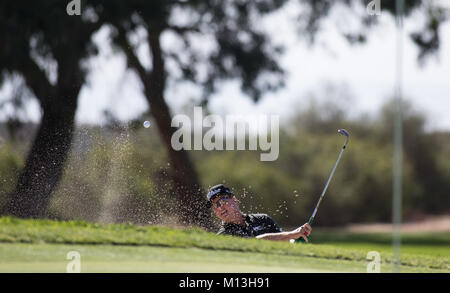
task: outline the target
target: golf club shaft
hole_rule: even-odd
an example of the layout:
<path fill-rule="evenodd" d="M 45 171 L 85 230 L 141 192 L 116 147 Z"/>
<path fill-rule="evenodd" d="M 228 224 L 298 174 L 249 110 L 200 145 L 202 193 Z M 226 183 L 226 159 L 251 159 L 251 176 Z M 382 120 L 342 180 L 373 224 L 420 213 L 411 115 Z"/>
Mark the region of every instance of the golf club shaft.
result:
<path fill-rule="evenodd" d="M 307 224 L 312 225 L 312 223 L 317 212 L 319 206 L 324 196 L 333 176 L 339 162 L 343 153 L 346 148 L 349 138 L 347 133 L 347 138 L 345 143 L 341 150 L 341 151 L 337 160 L 334 166 L 326 184 L 318 201 L 312 215 L 309 220 Z M 305 240 L 301 237 L 297 239 L 296 238 L 295 242 L 304 242 L 305 244 Z M 308 237 L 307 235 L 308 240 L 310 239 L 309 235 Z"/>
<path fill-rule="evenodd" d="M 323 191 L 317 203 L 313 213 L 309 221 L 309 224 L 311 224 L 317 212 L 319 206 L 325 194 L 331 180 L 333 176 L 337 166 L 345 149 L 345 146 L 344 146 L 341 151 L 337 160 L 334 166 Z"/>

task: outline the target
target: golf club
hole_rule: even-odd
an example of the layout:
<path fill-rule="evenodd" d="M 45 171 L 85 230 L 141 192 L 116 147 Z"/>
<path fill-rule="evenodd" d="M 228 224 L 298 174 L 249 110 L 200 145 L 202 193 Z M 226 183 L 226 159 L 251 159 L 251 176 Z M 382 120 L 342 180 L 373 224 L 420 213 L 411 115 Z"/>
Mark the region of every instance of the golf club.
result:
<path fill-rule="evenodd" d="M 348 131 L 344 129 L 341 129 L 337 131 L 342 135 L 346 136 L 346 140 L 344 145 L 334 166 L 323 191 L 317 203 L 313 213 L 308 222 L 309 225 L 312 225 L 312 223 L 317 212 L 319 206 L 323 198 L 331 180 L 334 173 L 343 153 L 346 148 L 350 135 Z M 305 240 L 301 237 L 292 242 L 305 242 Z M 309 238 L 311 237 L 307 236 L 308 240 L 311 239 Z"/>

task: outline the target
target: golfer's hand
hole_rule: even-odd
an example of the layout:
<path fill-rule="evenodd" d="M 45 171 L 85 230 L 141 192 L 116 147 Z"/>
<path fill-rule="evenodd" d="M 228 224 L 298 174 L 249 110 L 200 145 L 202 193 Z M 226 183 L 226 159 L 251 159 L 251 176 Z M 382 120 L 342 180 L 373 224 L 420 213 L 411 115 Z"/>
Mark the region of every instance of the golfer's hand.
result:
<path fill-rule="evenodd" d="M 311 226 L 307 223 L 305 223 L 305 224 L 298 228 L 293 231 L 293 235 L 295 239 L 299 239 L 297 238 L 301 237 L 306 241 L 304 242 L 308 242 L 308 240 L 307 236 L 309 236 L 312 230 Z"/>

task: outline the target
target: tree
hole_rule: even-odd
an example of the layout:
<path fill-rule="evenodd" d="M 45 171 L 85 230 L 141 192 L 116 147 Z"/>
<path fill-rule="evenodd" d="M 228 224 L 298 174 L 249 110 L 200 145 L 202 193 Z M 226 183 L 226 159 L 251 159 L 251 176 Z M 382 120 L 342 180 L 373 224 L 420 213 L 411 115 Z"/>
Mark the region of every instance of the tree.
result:
<path fill-rule="evenodd" d="M 165 99 L 165 90 L 170 86 L 185 82 L 197 85 L 202 91 L 202 106 L 207 103 L 211 93 L 216 90 L 221 81 L 233 79 L 240 82 L 242 90 L 256 102 L 266 91 L 275 90 L 283 85 L 283 72 L 276 60 L 282 52 L 281 48 L 271 45 L 268 37 L 259 26 L 261 17 L 281 7 L 288 0 L 263 0 L 255 1 L 233 0 L 228 1 L 210 0 L 154 0 L 150 1 L 136 0 L 125 1 L 113 0 L 85 1 L 83 16 L 67 16 L 65 4 L 55 0 L 35 2 L 17 0 L 0 3 L 0 33 L 3 42 L 0 51 L 0 66 L 4 74 L 10 75 L 16 73 L 22 76 L 27 86 L 38 100 L 43 112 L 41 123 L 15 191 L 5 210 L 13 215 L 38 217 L 43 215 L 51 195 L 61 176 L 71 141 L 78 94 L 84 82 L 85 72 L 80 61 L 96 52 L 91 40 L 92 34 L 104 23 L 110 23 L 114 45 L 124 52 L 130 68 L 135 71 L 142 82 L 143 90 L 160 133 L 166 145 L 173 170 L 173 178 L 180 202 L 182 219 L 189 223 L 202 224 L 209 214 L 195 169 L 186 152 L 173 150 L 170 144 L 170 138 L 175 130 L 170 127 L 171 113 Z M 432 3 L 412 0 L 405 2 L 405 15 L 410 16 L 415 11 L 421 11 L 427 17 L 423 30 L 410 36 L 421 50 L 420 59 L 439 49 L 439 27 L 446 18 L 444 11 Z M 320 21 L 327 17 L 332 7 L 338 4 L 350 7 L 362 2 L 346 0 L 299 0 L 302 7 L 300 26 L 302 32 L 307 32 L 312 40 L 320 29 Z M 362 31 L 343 31 L 343 35 L 352 43 L 366 41 L 365 30 L 376 24 L 377 18 L 361 14 Z M 132 39 L 137 36 L 149 49 L 148 56 L 152 63 L 148 67 L 136 52 L 138 46 Z M 166 48 L 162 45 L 162 38 L 168 34 L 177 39 L 180 45 Z M 393 1 L 382 4 L 382 10 L 393 14 L 395 10 Z"/>
<path fill-rule="evenodd" d="M 202 223 L 208 216 L 196 170 L 185 151 L 174 151 L 169 141 L 175 129 L 170 127 L 171 113 L 164 96 L 168 85 L 173 86 L 179 83 L 192 83 L 202 89 L 202 105 L 206 105 L 210 97 L 222 80 L 235 79 L 240 81 L 241 89 L 256 102 L 267 91 L 275 90 L 283 86 L 283 72 L 276 60 L 282 52 L 282 48 L 271 45 L 269 36 L 264 33 L 258 24 L 262 17 L 282 7 L 288 1 L 282 0 L 246 1 L 235 0 L 231 1 L 201 0 L 191 1 L 153 1 L 149 3 L 138 0 L 125 3 L 118 1 L 104 1 L 97 5 L 95 9 L 102 20 L 112 25 L 113 43 L 123 51 L 126 56 L 129 67 L 136 72 L 142 83 L 151 113 L 156 121 L 158 129 L 166 145 L 173 170 L 173 179 L 182 208 L 181 217 L 185 222 Z M 417 10 L 424 11 L 431 26 L 426 26 L 423 32 L 416 33 L 413 39 L 422 51 L 420 59 L 438 47 L 438 26 L 444 19 L 441 8 L 431 5 L 422 8 L 420 1 L 407 1 L 405 12 L 407 16 Z M 351 8 L 355 6 L 355 1 L 342 0 L 338 1 L 321 0 L 317 1 L 299 1 L 302 9 L 300 29 L 309 36 L 312 42 L 320 27 L 320 21 L 329 14 L 330 9 L 339 3 Z M 351 43 L 362 42 L 366 40 L 363 32 L 344 32 L 343 34 Z M 163 35 L 170 35 L 180 41 L 180 45 L 165 49 L 161 44 Z M 148 57 L 151 61 L 151 66 L 146 66 L 136 51 L 144 44 L 149 48 Z M 364 28 L 368 28 L 377 23 L 377 19 L 365 14 L 359 16 Z M 395 14 L 395 7 L 392 3 L 381 6 L 384 11 Z M 431 34 L 434 40 L 428 40 L 423 36 Z"/>
<path fill-rule="evenodd" d="M 314 43 L 316 35 L 320 32 L 322 21 L 328 17 L 333 8 L 340 6 L 346 8 L 347 13 L 341 17 L 356 19 L 360 25 L 349 27 L 344 27 L 337 25 L 338 31 L 352 44 L 364 44 L 368 39 L 370 29 L 379 24 L 379 17 L 367 13 L 366 6 L 373 0 L 316 0 L 312 1 L 308 0 L 298 0 L 301 7 L 301 13 L 299 16 L 299 28 L 301 35 L 305 34 L 310 42 Z M 440 42 L 440 37 L 439 30 L 441 26 L 449 17 L 448 10 L 437 1 L 408 0 L 404 0 L 404 17 L 412 17 L 419 19 L 423 16 L 423 20 L 422 28 L 410 33 L 410 39 L 419 48 L 418 59 L 419 63 L 423 63 L 427 57 L 434 55 L 439 50 Z M 381 13 L 386 13 L 396 16 L 396 0 L 391 1 L 381 1 L 380 4 Z"/>
<path fill-rule="evenodd" d="M 78 17 L 69 17 L 66 12 L 66 4 L 56 0 L 40 1 L 23 1 L 5 1 L 0 4 L 0 34 L 3 40 L 0 50 L 0 67 L 2 71 L 2 77 L 10 76 L 16 74 L 22 77 L 26 85 L 37 100 L 42 110 L 41 122 L 26 160 L 25 166 L 20 175 L 15 190 L 8 200 L 3 212 L 9 214 L 20 217 L 44 217 L 52 193 L 61 178 L 67 155 L 70 149 L 79 92 L 84 82 L 85 72 L 80 61 L 96 52 L 95 48 L 91 42 L 91 36 L 99 27 L 97 23 Z"/>
<path fill-rule="evenodd" d="M 136 72 L 143 85 L 143 90 L 160 133 L 167 149 L 172 169 L 172 176 L 180 206 L 181 221 L 204 226 L 209 226 L 210 214 L 195 168 L 191 162 L 186 151 L 175 151 L 171 145 L 171 138 L 175 130 L 171 125 L 171 113 L 164 96 L 168 83 L 189 82 L 198 86 L 203 90 L 203 104 L 206 103 L 211 93 L 215 91 L 219 82 L 226 79 L 235 79 L 241 81 L 241 89 L 257 101 L 263 92 L 276 89 L 282 85 L 282 71 L 275 60 L 280 52 L 279 48 L 271 46 L 266 35 L 258 29 L 255 19 L 280 7 L 286 1 L 282 0 L 248 1 L 218 1 L 214 0 L 204 1 L 143 1 L 135 0 L 126 2 L 120 1 L 101 1 L 94 6 L 101 20 L 112 25 L 113 44 L 123 51 L 126 56 L 129 68 Z M 145 36 L 138 40 L 149 47 L 148 56 L 152 62 L 150 68 L 146 68 L 136 53 L 136 46 L 129 40 L 139 30 L 145 30 Z M 163 48 L 161 41 L 163 34 L 173 33 L 182 43 L 181 48 Z M 195 42 L 205 42 L 206 39 L 212 39 L 212 48 L 203 47 Z M 167 67 L 168 62 L 176 66 L 175 72 L 169 71 Z M 186 18 L 186 21 L 178 21 L 180 17 Z"/>
<path fill-rule="evenodd" d="M 446 211 L 446 205 L 444 204 L 448 197 L 447 183 L 445 178 L 446 174 L 439 169 L 439 162 L 438 158 L 442 144 L 437 141 L 434 134 L 425 132 L 426 120 L 424 115 L 413 108 L 410 102 L 403 101 L 402 105 L 403 121 L 403 133 L 404 145 L 403 149 L 406 157 L 411 163 L 413 168 L 414 181 L 421 186 L 423 191 L 419 197 L 414 198 L 414 204 L 423 208 L 423 211 L 433 214 Z M 389 141 L 393 135 L 395 102 L 393 99 L 383 107 L 381 113 L 381 126 L 379 132 L 380 140 Z"/>

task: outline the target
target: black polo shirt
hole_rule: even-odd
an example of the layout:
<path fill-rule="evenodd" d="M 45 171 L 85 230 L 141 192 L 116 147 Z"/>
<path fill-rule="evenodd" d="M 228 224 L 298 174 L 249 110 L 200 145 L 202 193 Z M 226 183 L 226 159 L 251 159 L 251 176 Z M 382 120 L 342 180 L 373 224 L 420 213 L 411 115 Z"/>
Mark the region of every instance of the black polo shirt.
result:
<path fill-rule="evenodd" d="M 266 214 L 243 214 L 245 222 L 245 226 L 238 225 L 233 223 L 226 223 L 222 222 L 222 226 L 217 234 L 220 235 L 228 235 L 244 237 L 255 237 L 262 234 L 269 233 L 273 233 L 282 232 L 283 230 L 277 225 L 273 219 Z"/>

